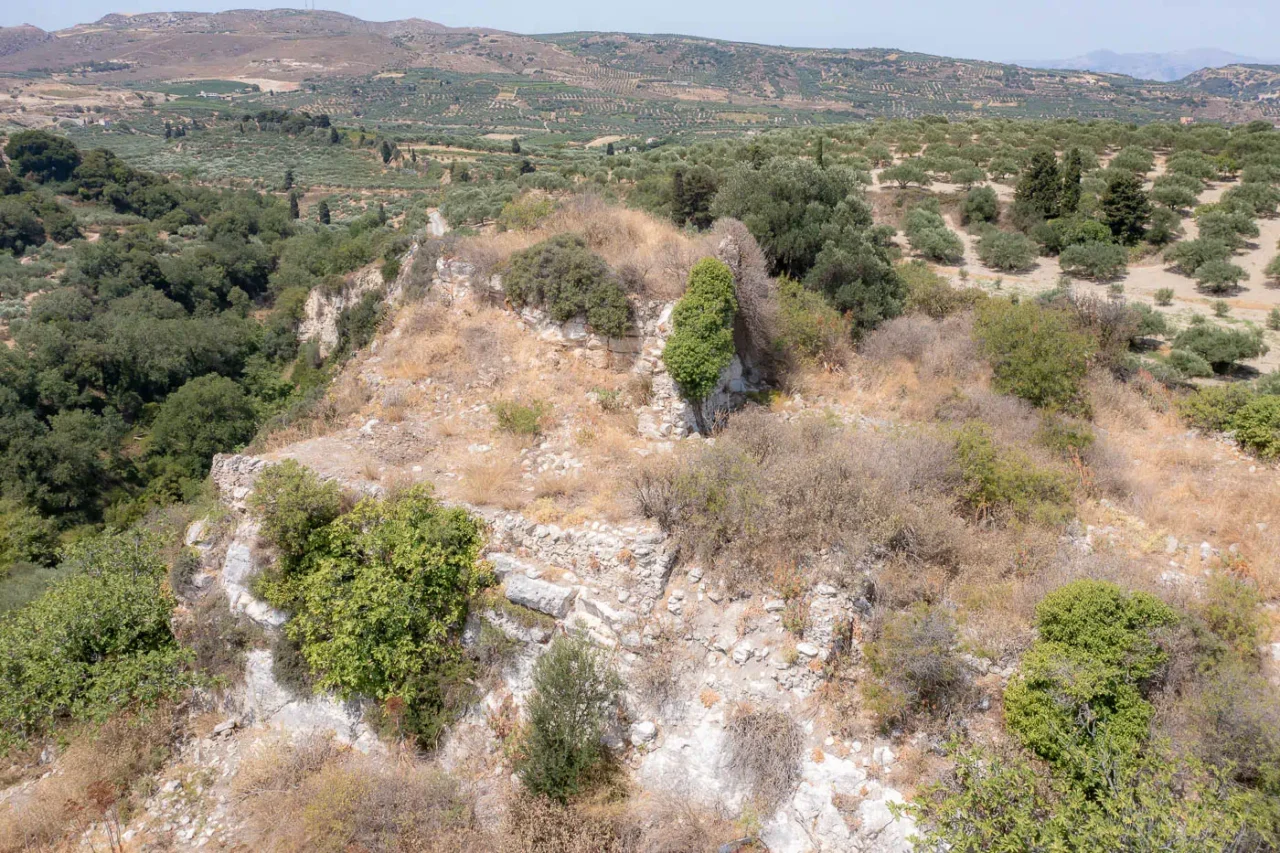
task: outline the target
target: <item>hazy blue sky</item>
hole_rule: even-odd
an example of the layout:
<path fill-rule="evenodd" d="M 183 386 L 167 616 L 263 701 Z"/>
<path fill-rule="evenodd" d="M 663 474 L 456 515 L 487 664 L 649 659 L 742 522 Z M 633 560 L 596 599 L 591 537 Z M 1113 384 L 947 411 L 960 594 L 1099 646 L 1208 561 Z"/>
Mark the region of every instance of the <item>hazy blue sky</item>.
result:
<path fill-rule="evenodd" d="M 1001 60 L 1063 58 L 1102 48 L 1126 52 L 1214 47 L 1263 58 L 1280 55 L 1280 0 L 1012 0 L 885 2 L 822 0 L 783 3 L 776 0 L 644 0 L 620 3 L 607 0 L 477 0 L 440 4 L 387 0 L 376 4 L 351 0 L 318 0 L 317 6 L 370 19 L 387 20 L 415 16 L 455 26 L 484 26 L 527 33 L 591 30 L 680 33 L 794 46 L 891 47 L 955 56 Z M 181 0 L 8 0 L 0 5 L 0 24 L 31 23 L 50 30 L 97 19 L 108 12 L 278 7 L 279 3 L 232 2 L 207 5 Z"/>

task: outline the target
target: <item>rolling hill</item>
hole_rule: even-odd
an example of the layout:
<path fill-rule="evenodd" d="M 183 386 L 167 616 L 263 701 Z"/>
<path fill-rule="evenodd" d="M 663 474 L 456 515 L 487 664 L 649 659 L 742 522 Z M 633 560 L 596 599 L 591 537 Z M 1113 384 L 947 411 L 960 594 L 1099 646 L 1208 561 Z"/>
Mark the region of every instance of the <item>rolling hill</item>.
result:
<path fill-rule="evenodd" d="M 686 36 L 585 32 L 530 36 L 480 28 L 453 28 L 418 19 L 374 23 L 329 11 L 243 10 L 217 13 L 116 14 L 49 34 L 29 26 L 0 29 L 0 74 L 43 74 L 104 84 L 138 86 L 149 81 L 232 80 L 258 83 L 265 90 L 290 91 L 305 83 L 312 88 L 369 79 L 377 75 L 427 70 L 457 76 L 458 83 L 483 84 L 519 104 L 526 92 L 557 97 L 540 108 L 542 116 L 571 114 L 579 103 L 598 110 L 680 111 L 681 105 L 740 110 L 755 123 L 827 120 L 928 114 L 1108 118 L 1134 121 L 1188 117 L 1234 121 L 1280 116 L 1280 106 L 1265 96 L 1271 84 L 1217 75 L 1172 84 L 1086 70 L 1050 70 L 884 49 L 806 49 L 731 42 Z"/>

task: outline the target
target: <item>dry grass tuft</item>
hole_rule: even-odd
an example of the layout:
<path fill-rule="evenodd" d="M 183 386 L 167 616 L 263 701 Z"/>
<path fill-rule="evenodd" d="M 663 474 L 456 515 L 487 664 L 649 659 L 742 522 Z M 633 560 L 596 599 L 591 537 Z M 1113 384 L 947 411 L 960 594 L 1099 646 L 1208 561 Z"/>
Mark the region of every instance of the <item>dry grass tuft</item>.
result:
<path fill-rule="evenodd" d="M 235 787 L 251 830 L 255 849 L 279 851 L 367 851 L 371 853 L 447 853 L 492 850 L 475 823 L 472 804 L 452 779 L 440 771 L 408 760 L 389 765 L 336 746 L 328 739 L 312 737 L 293 744 L 286 740 L 260 742 L 258 751 L 244 759 Z"/>
<path fill-rule="evenodd" d="M 516 509 L 524 505 L 528 499 L 521 486 L 522 471 L 513 454 L 495 451 L 464 462 L 459 469 L 461 478 L 457 485 L 457 493 L 462 500 L 477 506 L 495 506 L 507 509 Z"/>
<path fill-rule="evenodd" d="M 158 771 L 181 734 L 181 714 L 168 704 L 143 713 L 121 715 L 96 727 L 86 727 L 71 735 L 69 743 L 55 762 L 55 771 L 36 782 L 29 792 L 0 809 L 0 851 L 5 853 L 62 847 L 94 824 L 102 825 L 118 843 L 120 830 L 145 794 L 145 781 Z"/>
<path fill-rule="evenodd" d="M 771 813 L 776 806 L 789 796 L 799 782 L 804 741 L 802 729 L 791 716 L 780 710 L 758 709 L 747 706 L 737 706 L 726 724 L 728 752 L 727 770 L 747 784 L 763 813 Z"/>
<path fill-rule="evenodd" d="M 552 215 L 540 221 L 536 229 L 486 234 L 460 240 L 457 250 L 459 256 L 475 266 L 480 278 L 496 272 L 511 254 L 561 233 L 576 233 L 618 273 L 622 282 L 634 296 L 660 301 L 674 300 L 683 292 L 689 271 L 697 260 L 714 253 L 715 243 L 710 236 L 691 237 L 668 222 L 645 213 L 616 206 L 590 195 L 578 195 L 563 204 Z"/>

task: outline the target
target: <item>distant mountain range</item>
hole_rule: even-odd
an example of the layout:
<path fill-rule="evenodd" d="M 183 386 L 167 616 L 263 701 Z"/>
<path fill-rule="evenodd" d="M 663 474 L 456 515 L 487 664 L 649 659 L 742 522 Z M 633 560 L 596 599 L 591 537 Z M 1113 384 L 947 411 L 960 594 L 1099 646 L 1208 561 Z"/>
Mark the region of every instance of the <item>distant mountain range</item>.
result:
<path fill-rule="evenodd" d="M 138 87 L 149 81 L 206 80 L 240 81 L 283 92 L 331 86 L 358 100 L 355 89 L 392 86 L 386 80 L 431 70 L 440 85 L 477 86 L 489 114 L 510 102 L 541 123 L 592 114 L 682 127 L 697 103 L 752 125 L 768 126 L 800 120 L 847 121 L 870 116 L 984 116 L 1246 121 L 1257 119 L 1280 121 L 1280 67 L 1238 64 L 1247 59 L 1220 51 L 1187 51 L 1171 54 L 1117 54 L 1103 51 L 1074 60 L 1038 63 L 1036 68 L 882 48 L 815 49 L 741 43 L 694 36 L 592 32 L 527 35 L 477 27 L 455 28 L 419 19 L 370 23 L 338 12 L 279 9 L 212 13 L 170 12 L 116 15 L 51 33 L 30 26 L 0 27 L 0 75 L 17 74 Z"/>
<path fill-rule="evenodd" d="M 1108 50 L 1100 50 L 1067 59 L 1018 61 L 1019 66 L 1047 69 L 1086 70 L 1104 73 L 1121 74 L 1141 79 L 1169 82 L 1180 80 L 1199 70 L 1234 65 L 1266 64 L 1266 60 L 1236 54 L 1219 49 L 1206 48 L 1158 53 L 1119 53 Z"/>

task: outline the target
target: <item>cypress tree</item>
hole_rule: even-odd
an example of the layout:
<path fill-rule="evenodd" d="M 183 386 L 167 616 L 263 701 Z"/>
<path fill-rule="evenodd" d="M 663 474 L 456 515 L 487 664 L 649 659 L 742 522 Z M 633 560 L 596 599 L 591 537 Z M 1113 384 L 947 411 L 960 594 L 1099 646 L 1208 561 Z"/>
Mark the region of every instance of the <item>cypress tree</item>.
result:
<path fill-rule="evenodd" d="M 340 136 L 336 127 L 331 126 L 329 130 L 329 144 L 336 144 L 340 142 Z"/>
<path fill-rule="evenodd" d="M 1065 158 L 1063 170 L 1063 183 L 1060 202 L 1061 211 L 1063 215 L 1075 213 L 1079 204 L 1081 193 L 1081 181 L 1083 166 L 1083 158 L 1078 148 L 1072 148 Z"/>
<path fill-rule="evenodd" d="M 291 192 L 289 195 L 290 219 L 295 220 L 299 219 L 300 214 L 298 194 Z"/>
<path fill-rule="evenodd" d="M 684 184 L 684 174 L 682 169 L 676 169 L 672 176 L 672 195 L 671 208 L 673 221 L 678 225 L 683 226 L 687 220 Z"/>
<path fill-rule="evenodd" d="M 327 201 L 321 200 L 317 206 L 317 217 L 319 222 L 326 225 L 330 224 L 330 210 Z"/>
<path fill-rule="evenodd" d="M 284 174 L 283 185 L 283 189 L 287 191 L 292 189 L 294 185 L 294 174 L 292 168 L 287 168 Z"/>
<path fill-rule="evenodd" d="M 1111 229 L 1113 235 L 1126 245 L 1132 245 L 1140 241 L 1145 234 L 1146 226 L 1151 214 L 1151 206 L 1140 177 L 1130 172 L 1121 170 L 1112 175 L 1100 199 L 1100 204 L 1103 222 Z"/>
<path fill-rule="evenodd" d="M 606 149 L 606 156 L 615 156 L 615 148 L 613 142 L 608 142 Z"/>
<path fill-rule="evenodd" d="M 511 154 L 520 154 L 522 150 L 520 143 L 518 139 L 513 138 L 511 141 Z"/>
<path fill-rule="evenodd" d="M 1062 186 L 1056 159 L 1052 151 L 1042 150 L 1034 154 L 1028 167 L 1018 183 L 1015 198 L 1016 204 L 1025 212 L 1041 219 L 1055 219 L 1060 213 L 1060 200 Z"/>
<path fill-rule="evenodd" d="M 381 157 L 384 164 L 388 164 L 392 157 L 392 150 L 388 140 L 383 140 L 381 146 Z"/>

